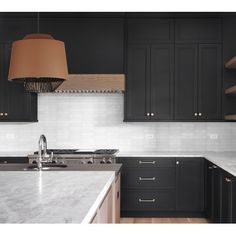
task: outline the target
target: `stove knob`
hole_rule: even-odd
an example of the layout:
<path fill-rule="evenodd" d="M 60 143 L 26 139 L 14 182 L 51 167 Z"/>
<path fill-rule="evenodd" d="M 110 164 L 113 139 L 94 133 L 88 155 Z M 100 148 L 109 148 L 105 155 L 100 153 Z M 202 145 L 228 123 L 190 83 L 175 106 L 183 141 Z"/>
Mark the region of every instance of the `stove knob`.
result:
<path fill-rule="evenodd" d="M 107 160 L 106 163 L 108 164 L 112 164 L 112 162 L 111 158 Z"/>
<path fill-rule="evenodd" d="M 87 162 L 87 164 L 93 164 L 94 162 L 93 158 L 90 158 Z"/>
<path fill-rule="evenodd" d="M 100 161 L 100 164 L 105 164 L 106 162 L 107 161 L 104 160 Z"/>

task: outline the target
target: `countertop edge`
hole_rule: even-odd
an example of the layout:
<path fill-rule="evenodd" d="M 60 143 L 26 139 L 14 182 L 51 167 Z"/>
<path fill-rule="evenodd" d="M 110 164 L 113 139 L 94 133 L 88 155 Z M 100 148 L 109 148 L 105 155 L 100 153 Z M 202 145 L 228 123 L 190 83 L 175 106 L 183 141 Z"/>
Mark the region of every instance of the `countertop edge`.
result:
<path fill-rule="evenodd" d="M 109 180 L 108 180 L 106 184 L 103 188 L 102 190 L 93 204 L 90 208 L 86 215 L 82 221 L 81 224 L 87 224 L 91 223 L 92 220 L 95 215 L 97 210 L 101 204 L 103 200 L 107 193 L 107 192 L 112 185 L 113 182 L 115 178 L 115 171 L 108 171 L 111 172 L 111 176 Z"/>

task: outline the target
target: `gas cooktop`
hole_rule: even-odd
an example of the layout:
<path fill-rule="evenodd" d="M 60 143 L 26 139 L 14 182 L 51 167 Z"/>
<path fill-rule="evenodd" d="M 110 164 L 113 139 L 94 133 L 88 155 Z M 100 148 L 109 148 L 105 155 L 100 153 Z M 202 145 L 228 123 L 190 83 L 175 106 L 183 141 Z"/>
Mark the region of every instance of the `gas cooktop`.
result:
<path fill-rule="evenodd" d="M 118 151 L 118 149 L 47 149 L 47 153 L 49 154 L 53 152 L 53 154 L 73 154 L 88 154 L 105 155 L 113 155 L 117 153 Z M 38 151 L 37 151 L 33 153 L 36 154 L 38 154 Z"/>

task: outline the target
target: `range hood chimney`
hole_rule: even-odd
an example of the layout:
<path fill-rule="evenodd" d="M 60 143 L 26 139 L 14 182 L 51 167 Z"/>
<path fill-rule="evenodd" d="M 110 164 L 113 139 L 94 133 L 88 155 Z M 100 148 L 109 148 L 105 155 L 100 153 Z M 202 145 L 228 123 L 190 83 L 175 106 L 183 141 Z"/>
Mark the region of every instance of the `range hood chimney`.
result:
<path fill-rule="evenodd" d="M 123 93 L 125 89 L 125 78 L 124 74 L 69 74 L 68 79 L 59 86 L 55 91 L 55 92 L 60 93 Z"/>

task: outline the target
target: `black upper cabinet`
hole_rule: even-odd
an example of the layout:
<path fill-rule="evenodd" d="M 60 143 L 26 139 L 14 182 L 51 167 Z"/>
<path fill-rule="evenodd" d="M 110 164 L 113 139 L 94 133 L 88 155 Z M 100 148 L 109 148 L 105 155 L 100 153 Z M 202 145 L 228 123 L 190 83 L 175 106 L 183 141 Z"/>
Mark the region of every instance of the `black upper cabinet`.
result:
<path fill-rule="evenodd" d="M 183 45 L 178 43 L 175 47 L 175 119 L 180 120 L 197 120 L 196 112 L 197 113 L 197 56 L 197 45 L 193 44 L 189 44 Z"/>
<path fill-rule="evenodd" d="M 174 45 L 168 44 L 158 44 L 160 45 L 155 45 L 151 47 L 151 70 L 150 77 L 151 81 L 150 96 L 151 105 L 150 109 L 151 119 L 154 120 L 169 120 L 173 119 L 173 95 L 174 63 Z"/>
<path fill-rule="evenodd" d="M 221 111 L 222 89 L 222 77 L 221 54 L 221 45 L 217 44 L 176 44 L 175 49 L 175 120 L 218 120 L 222 119 Z"/>
<path fill-rule="evenodd" d="M 174 23 L 172 19 L 128 19 L 128 33 L 127 31 L 128 38 L 128 42 L 131 43 L 162 43 L 173 42 L 174 38 Z"/>
<path fill-rule="evenodd" d="M 133 45 L 128 45 L 127 62 L 126 103 L 126 120 L 133 120 L 138 121 L 147 120 L 151 121 L 158 120 L 168 120 L 173 119 L 173 75 L 174 47 L 170 44 L 160 44 L 148 46 L 146 45 Z"/>
<path fill-rule="evenodd" d="M 222 101 L 222 66 L 221 45 L 213 44 L 199 44 L 199 56 L 198 60 L 199 68 L 198 93 L 198 111 L 202 115 L 197 117 L 200 119 L 207 120 L 218 120 L 222 119 L 222 111 L 221 107 Z"/>
<path fill-rule="evenodd" d="M 205 18 L 201 19 L 176 19 L 175 22 L 175 41 L 179 43 L 219 43 L 222 41 L 221 36 L 221 20 L 216 18 Z"/>
<path fill-rule="evenodd" d="M 40 23 L 40 31 L 43 33 L 49 33 L 56 39 L 64 41 L 67 53 L 68 67 L 69 73 L 107 74 L 111 73 L 115 74 L 124 73 L 123 67 L 124 27 L 123 18 L 41 18 Z"/>
<path fill-rule="evenodd" d="M 150 56 L 150 49 L 146 46 L 141 45 L 132 46 L 134 45 L 128 47 L 127 60 L 127 69 L 126 92 L 126 105 L 125 103 L 126 109 L 126 120 L 144 120 L 150 118 L 146 115 L 148 111 L 148 107 L 149 101 L 147 93 L 148 91 L 147 85 L 148 81 L 148 67 Z"/>
<path fill-rule="evenodd" d="M 23 86 L 23 84 L 19 84 L 14 82 L 8 82 L 8 72 L 10 56 L 11 44 L 5 43 L 0 44 L 1 57 L 0 68 L 1 66 L 0 79 L 0 94 L 1 98 L 0 103 L 0 121 L 20 121 L 24 122 L 31 121 L 37 121 L 37 95 L 35 94 L 26 92 Z"/>
<path fill-rule="evenodd" d="M 190 212 L 198 212 L 200 213 L 204 211 L 204 160 L 201 158 L 178 158 L 177 160 L 176 179 L 177 183 L 176 187 L 177 193 L 176 207 L 177 211 Z"/>

